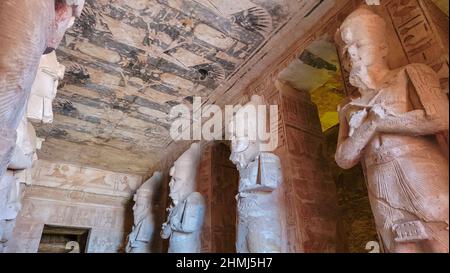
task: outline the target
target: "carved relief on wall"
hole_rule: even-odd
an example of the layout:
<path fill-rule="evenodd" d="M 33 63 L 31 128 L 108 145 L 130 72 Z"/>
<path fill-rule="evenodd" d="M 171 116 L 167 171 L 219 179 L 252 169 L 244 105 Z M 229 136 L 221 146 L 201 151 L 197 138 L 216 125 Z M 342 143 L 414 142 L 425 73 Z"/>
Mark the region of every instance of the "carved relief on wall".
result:
<path fill-rule="evenodd" d="M 142 179 L 140 176 L 128 174 L 123 174 L 91 168 L 86 168 L 71 164 L 53 163 L 48 161 L 38 160 L 32 170 L 34 185 L 44 186 L 70 190 L 75 190 L 94 193 L 110 195 L 128 197 L 141 185 Z"/>
<path fill-rule="evenodd" d="M 126 229 L 131 226 L 131 222 L 128 216 L 126 206 L 128 202 L 128 198 L 101 195 L 90 193 L 64 190 L 53 188 L 35 186 L 26 188 L 23 203 L 23 208 L 18 217 L 11 242 L 6 251 L 9 252 L 37 252 L 43 228 L 45 224 L 57 226 L 90 228 L 91 230 L 87 252 L 117 252 L 123 250 L 126 234 Z"/>
<path fill-rule="evenodd" d="M 448 56 L 444 51 L 442 41 L 440 41 L 435 28 L 430 18 L 427 18 L 426 7 L 419 0 L 408 0 L 406 1 L 390 1 L 385 5 L 390 17 L 392 23 L 394 27 L 408 59 L 409 63 L 423 63 L 431 66 L 435 72 L 439 75 L 442 86 L 448 86 L 448 75 L 449 71 Z"/>
<path fill-rule="evenodd" d="M 298 98 L 294 98 L 291 96 L 282 95 L 282 105 L 284 121 L 291 126 L 307 131 L 307 132 L 316 134 L 320 136 L 321 134 L 321 127 L 318 112 L 316 106 L 312 102 L 299 100 Z M 305 104 L 309 106 L 305 108 Z"/>

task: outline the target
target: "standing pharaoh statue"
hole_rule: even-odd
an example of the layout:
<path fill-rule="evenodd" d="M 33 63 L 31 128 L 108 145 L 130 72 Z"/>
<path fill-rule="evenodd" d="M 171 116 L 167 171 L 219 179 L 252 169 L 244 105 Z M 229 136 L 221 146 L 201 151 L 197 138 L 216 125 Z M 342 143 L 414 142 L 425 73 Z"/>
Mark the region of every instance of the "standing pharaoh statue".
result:
<path fill-rule="evenodd" d="M 65 32 L 74 22 L 75 18 L 80 16 L 84 5 L 84 0 L 63 0 L 59 1 L 51 0 L 30 1 L 26 0 L 15 0 L 13 1 L 0 1 L 0 44 L 2 49 L 0 53 L 0 179 L 6 170 L 13 154 L 16 141 L 16 131 L 26 109 L 26 105 L 42 54 L 47 54 L 56 49 L 63 38 Z"/>
<path fill-rule="evenodd" d="M 20 201 L 24 183 L 27 184 L 31 183 L 31 170 L 33 162 L 37 159 L 36 150 L 40 148 L 41 141 L 37 136 L 31 121 L 36 122 L 51 123 L 53 119 L 52 106 L 52 102 L 56 95 L 59 80 L 63 79 L 65 67 L 57 61 L 55 52 L 42 56 L 39 65 L 35 80 L 32 86 L 30 96 L 28 100 L 26 108 L 16 130 L 16 140 L 13 148 L 11 157 L 7 166 L 7 170 L 4 176 L 0 178 L 0 198 L 2 199 L 0 207 L 0 242 L 1 248 L 6 249 L 7 243 L 11 237 L 16 218 L 20 210 L 21 206 Z"/>
<path fill-rule="evenodd" d="M 337 149 L 335 157 L 339 166 L 347 170 L 362 161 L 365 171 L 370 201 L 375 220 L 385 251 L 390 252 L 449 252 L 449 246 L 449 186 L 448 181 L 449 177 L 448 160 L 439 146 L 434 135 L 448 129 L 448 100 L 441 90 L 437 76 L 431 68 L 422 64 L 411 64 L 395 70 L 390 70 L 387 63 L 387 49 L 385 23 L 381 17 L 366 9 L 358 9 L 349 16 L 341 26 L 340 33 L 351 62 L 350 83 L 359 89 L 361 97 L 353 100 L 339 109 L 340 115 L 340 129 Z"/>
<path fill-rule="evenodd" d="M 153 176 L 143 184 L 139 188 L 134 196 L 135 205 L 133 207 L 134 222 L 132 232 L 128 235 L 127 240 L 126 253 L 152 253 L 151 246 L 155 226 L 152 208 L 153 197 L 160 185 L 162 178 L 162 174 L 159 172 L 155 172 Z"/>
<path fill-rule="evenodd" d="M 201 153 L 201 149 L 199 143 L 194 143 L 182 156 L 175 161 L 174 165 L 170 170 L 171 180 L 169 184 L 172 203 L 168 210 L 169 213 L 167 221 L 162 226 L 161 236 L 164 240 L 170 238 L 168 253 L 199 253 L 201 250 L 201 233 L 205 212 L 205 202 L 203 197 L 200 193 L 196 192 L 196 176 Z"/>
<path fill-rule="evenodd" d="M 281 252 L 282 230 L 281 232 L 280 210 L 281 206 L 278 199 L 277 190 L 282 180 L 282 175 L 280 159 L 274 154 L 262 151 L 262 143 L 258 136 L 258 125 L 266 119 L 259 121 L 257 117 L 260 110 L 259 106 L 266 106 L 260 96 L 253 96 L 250 102 L 238 111 L 234 120 L 229 125 L 229 130 L 232 142 L 232 151 L 230 159 L 237 167 L 240 175 L 239 186 L 239 192 L 236 197 L 238 202 L 237 238 L 236 247 L 238 253 L 277 253 Z"/>
<path fill-rule="evenodd" d="M 63 79 L 65 67 L 57 61 L 55 52 L 42 56 L 36 76 L 35 80 L 32 86 L 31 91 L 26 110 L 22 118 L 16 131 L 16 143 L 12 157 L 7 168 L 14 170 L 22 170 L 31 168 L 32 163 L 36 158 L 36 149 L 39 148 L 40 144 L 33 127 L 31 121 L 35 122 L 52 123 L 53 119 L 52 103 L 56 95 L 59 80 Z"/>

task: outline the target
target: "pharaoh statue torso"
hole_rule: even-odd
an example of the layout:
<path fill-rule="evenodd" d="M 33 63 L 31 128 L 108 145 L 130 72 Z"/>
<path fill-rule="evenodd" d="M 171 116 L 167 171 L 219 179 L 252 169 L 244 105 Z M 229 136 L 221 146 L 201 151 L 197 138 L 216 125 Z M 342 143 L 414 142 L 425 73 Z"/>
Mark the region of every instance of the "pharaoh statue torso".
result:
<path fill-rule="evenodd" d="M 273 192 L 277 189 L 281 181 L 281 167 L 279 158 L 276 155 L 268 153 L 260 153 L 254 161 L 250 162 L 247 168 L 239 169 L 240 178 L 239 187 L 239 192 L 237 198 L 238 215 L 236 248 L 239 253 L 276 253 L 281 252 L 281 230 L 279 208 L 277 197 Z"/>
<path fill-rule="evenodd" d="M 382 133 L 376 134 L 366 146 L 363 158 L 368 185 L 368 190 L 375 220 L 382 238 L 386 251 L 395 252 L 403 252 L 440 251 L 448 249 L 448 183 L 449 175 L 447 159 L 433 136 L 427 135 L 421 136 L 392 132 Z M 415 110 L 421 100 L 419 96 L 428 96 L 429 100 L 435 96 L 434 101 L 424 102 L 430 104 L 425 108 L 445 109 L 446 98 L 438 93 L 433 94 L 433 90 L 440 92 L 439 88 L 435 89 L 428 87 L 437 81 L 430 73 L 430 69 L 421 65 L 410 65 L 401 69 L 393 71 L 384 87 L 376 92 L 369 106 L 382 105 L 390 115 L 400 115 Z M 346 106 L 347 111 L 344 115 L 350 118 L 354 104 L 359 105 L 359 101 L 353 101 Z M 408 243 L 425 243 L 433 240 L 432 246 L 412 246 L 408 247 Z M 428 88 L 428 94 L 421 94 L 416 88 Z M 346 120 L 351 124 L 351 118 Z M 422 87 L 416 85 L 423 83 Z M 405 123 L 401 126 L 409 126 Z"/>
<path fill-rule="evenodd" d="M 151 253 L 151 241 L 155 227 L 152 215 L 144 215 L 139 219 L 135 219 L 135 223 L 133 226 L 132 231 L 128 236 L 127 241 L 127 245 L 125 251 L 128 253 Z"/>
<path fill-rule="evenodd" d="M 187 198 L 182 201 L 177 205 L 169 209 L 169 214 L 168 221 L 163 229 L 165 239 L 170 237 L 168 253 L 199 253 L 201 250 L 201 232 L 205 210 L 205 202 L 203 197 L 198 191 L 190 194 Z"/>

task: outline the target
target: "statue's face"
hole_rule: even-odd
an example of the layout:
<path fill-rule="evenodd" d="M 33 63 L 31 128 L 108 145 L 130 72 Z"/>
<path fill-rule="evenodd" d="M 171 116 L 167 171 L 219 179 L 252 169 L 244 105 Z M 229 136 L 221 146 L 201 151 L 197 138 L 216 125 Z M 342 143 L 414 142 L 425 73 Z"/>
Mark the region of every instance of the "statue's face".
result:
<path fill-rule="evenodd" d="M 242 119 L 238 117 L 234 121 L 230 122 L 228 129 L 230 133 L 231 137 L 231 153 L 230 160 L 236 165 L 240 168 L 246 168 L 250 162 L 256 158 L 260 151 L 260 143 L 257 136 L 251 138 L 248 131 L 255 130 L 256 133 L 256 122 L 252 123 L 253 122 L 248 123 Z"/>
<path fill-rule="evenodd" d="M 171 179 L 169 183 L 169 187 L 170 191 L 169 195 L 171 198 L 175 206 L 180 202 L 186 198 L 189 194 L 195 191 L 196 170 L 192 168 L 191 163 L 187 162 L 175 162 L 174 168 L 173 166 L 170 171 Z"/>
<path fill-rule="evenodd" d="M 177 205 L 179 201 L 183 200 L 184 194 L 184 185 L 183 185 L 186 179 L 181 174 L 180 176 L 180 171 L 176 171 L 175 166 L 173 167 L 172 167 L 170 171 L 171 179 L 169 183 L 169 187 L 170 191 L 169 195 L 173 201 L 174 205 Z"/>
<path fill-rule="evenodd" d="M 259 153 L 259 144 L 255 141 L 251 141 L 246 137 L 239 137 L 233 136 L 231 140 L 231 144 L 232 152 L 230 158 L 231 161 L 240 168 L 246 168 L 250 162 L 254 160 Z"/>
<path fill-rule="evenodd" d="M 385 32 L 381 29 L 374 31 L 373 26 L 357 25 L 353 24 L 345 27 L 341 30 L 341 35 L 345 45 L 346 56 L 351 62 L 350 82 L 353 86 L 358 87 L 363 91 L 373 85 L 373 81 L 371 71 L 371 67 L 377 64 L 383 64 L 386 62 L 387 50 L 387 46 L 385 40 L 385 38 L 380 35 Z"/>

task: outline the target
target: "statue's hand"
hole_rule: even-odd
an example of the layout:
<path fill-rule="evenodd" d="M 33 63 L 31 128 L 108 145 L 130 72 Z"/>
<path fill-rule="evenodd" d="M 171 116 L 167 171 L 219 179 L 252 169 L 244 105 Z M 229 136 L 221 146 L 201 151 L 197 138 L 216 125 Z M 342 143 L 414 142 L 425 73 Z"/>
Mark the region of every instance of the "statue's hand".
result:
<path fill-rule="evenodd" d="M 388 116 L 388 112 L 386 108 L 383 106 L 379 104 L 378 104 L 374 106 L 373 106 L 369 114 L 369 119 L 377 123 L 383 120 Z"/>
<path fill-rule="evenodd" d="M 348 120 L 349 120 L 349 135 L 350 137 L 354 134 L 355 130 L 359 128 L 364 122 L 367 118 L 368 117 L 368 113 L 366 109 L 365 109 L 354 112 L 350 112 Z"/>
<path fill-rule="evenodd" d="M 166 223 L 163 223 L 161 233 L 161 238 L 166 239 L 167 239 L 171 236 L 172 232 L 171 226 Z"/>

